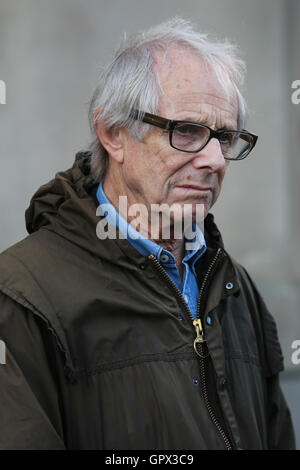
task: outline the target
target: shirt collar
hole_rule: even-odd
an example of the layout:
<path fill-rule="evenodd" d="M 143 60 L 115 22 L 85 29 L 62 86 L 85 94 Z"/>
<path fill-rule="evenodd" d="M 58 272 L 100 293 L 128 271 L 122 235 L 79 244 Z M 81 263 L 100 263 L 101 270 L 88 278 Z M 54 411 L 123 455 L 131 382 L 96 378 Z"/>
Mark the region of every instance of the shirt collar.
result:
<path fill-rule="evenodd" d="M 106 213 L 107 222 L 110 224 L 116 225 L 127 239 L 142 255 L 146 256 L 152 254 L 160 261 L 161 256 L 166 255 L 169 259 L 168 265 L 173 264 L 177 265 L 174 255 L 170 252 L 154 242 L 144 237 L 130 224 L 121 216 L 107 197 L 103 188 L 103 179 L 99 185 L 96 193 L 97 199 L 100 205 L 106 204 L 105 209 L 109 209 Z M 192 249 L 186 249 L 183 261 L 187 262 L 193 266 L 198 259 L 206 250 L 206 242 L 203 233 L 197 224 L 193 224 L 192 228 L 195 233 L 195 237 L 192 241 Z"/>

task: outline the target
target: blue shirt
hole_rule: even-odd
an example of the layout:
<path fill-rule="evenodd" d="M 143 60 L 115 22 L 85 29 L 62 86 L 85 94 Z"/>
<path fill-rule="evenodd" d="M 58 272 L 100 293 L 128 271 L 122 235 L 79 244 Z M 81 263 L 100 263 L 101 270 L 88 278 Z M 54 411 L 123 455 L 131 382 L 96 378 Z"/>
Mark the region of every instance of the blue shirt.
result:
<path fill-rule="evenodd" d="M 126 238 L 141 254 L 146 256 L 150 254 L 155 256 L 182 294 L 194 318 L 196 317 L 197 306 L 197 302 L 199 291 L 195 269 L 195 262 L 203 255 L 206 250 L 206 243 L 202 232 L 198 226 L 193 225 L 193 229 L 196 233 L 196 237 L 193 241 L 193 249 L 186 250 L 182 261 L 183 267 L 183 278 L 182 280 L 176 265 L 176 260 L 172 253 L 162 247 L 151 240 L 144 237 L 118 213 L 107 197 L 103 189 L 102 180 L 97 191 L 97 198 L 100 205 L 106 204 L 105 210 L 107 222 L 112 225 L 116 225 Z"/>

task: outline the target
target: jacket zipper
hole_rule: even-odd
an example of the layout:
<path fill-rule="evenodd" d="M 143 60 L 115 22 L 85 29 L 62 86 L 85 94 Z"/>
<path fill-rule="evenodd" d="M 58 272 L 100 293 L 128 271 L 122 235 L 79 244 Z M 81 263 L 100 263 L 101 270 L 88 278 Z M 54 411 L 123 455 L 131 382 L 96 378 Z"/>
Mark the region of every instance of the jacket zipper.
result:
<path fill-rule="evenodd" d="M 197 307 L 196 319 L 195 320 L 182 294 L 175 284 L 167 274 L 154 255 L 149 255 L 148 258 L 153 264 L 162 278 L 170 285 L 180 300 L 189 319 L 191 320 L 196 332 L 196 336 L 193 344 L 194 349 L 200 360 L 200 367 L 202 391 L 205 404 L 213 423 L 216 427 L 224 441 L 227 450 L 232 450 L 232 445 L 229 438 L 215 416 L 211 404 L 209 400 L 206 379 L 206 372 L 205 361 L 209 354 L 208 348 L 206 343 L 205 334 L 200 316 L 200 307 L 203 294 L 205 288 L 210 274 L 222 250 L 218 248 L 217 252 L 210 264 L 203 279 L 199 292 Z"/>

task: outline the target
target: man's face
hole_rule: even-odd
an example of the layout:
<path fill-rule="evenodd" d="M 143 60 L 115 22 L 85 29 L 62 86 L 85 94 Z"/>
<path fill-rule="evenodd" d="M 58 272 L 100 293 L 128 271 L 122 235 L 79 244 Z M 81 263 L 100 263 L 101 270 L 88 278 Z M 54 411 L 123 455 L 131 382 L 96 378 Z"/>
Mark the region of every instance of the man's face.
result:
<path fill-rule="evenodd" d="M 149 212 L 152 204 L 179 204 L 183 207 L 186 204 L 192 205 L 194 214 L 196 205 L 202 203 L 205 217 L 219 195 L 227 164 L 221 152 L 220 144 L 216 139 L 212 139 L 204 149 L 197 153 L 185 153 L 171 147 L 169 143 L 169 133 L 152 126 L 142 143 L 134 139 L 128 133 L 124 150 L 124 160 L 122 166 L 123 185 L 128 191 L 129 203 L 140 203 L 145 204 Z M 198 57 L 186 51 L 179 51 L 173 50 L 168 64 L 164 63 L 162 55 L 157 55 L 157 67 L 163 92 L 157 115 L 170 119 L 181 120 L 188 120 L 205 124 L 214 129 L 237 129 L 237 100 L 233 91 L 227 96 L 217 79 L 211 67 Z"/>

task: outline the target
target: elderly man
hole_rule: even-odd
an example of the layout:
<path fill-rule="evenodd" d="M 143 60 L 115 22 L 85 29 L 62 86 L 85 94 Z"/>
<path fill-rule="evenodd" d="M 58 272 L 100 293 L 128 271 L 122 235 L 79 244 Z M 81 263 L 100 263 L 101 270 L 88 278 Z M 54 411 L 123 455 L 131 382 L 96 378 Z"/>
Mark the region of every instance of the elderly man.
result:
<path fill-rule="evenodd" d="M 279 385 L 279 373 L 283 368 L 283 360 L 274 321 L 247 272 L 226 252 L 219 232 L 209 211 L 219 195 L 229 161 L 244 159 L 254 147 L 257 137 L 244 129 L 245 105 L 240 89 L 244 64 L 237 56 L 233 46 L 209 41 L 207 37 L 193 30 L 188 22 L 176 18 L 124 41 L 111 63 L 104 71 L 91 101 L 90 116 L 94 137 L 89 150 L 78 154 L 73 168 L 60 174 L 37 191 L 26 214 L 29 237 L 2 253 L 0 264 L 0 335 L 6 346 L 6 364 L 0 367 L 1 392 L 0 409 L 0 448 L 58 449 L 294 449 L 294 434 L 289 411 Z"/>

